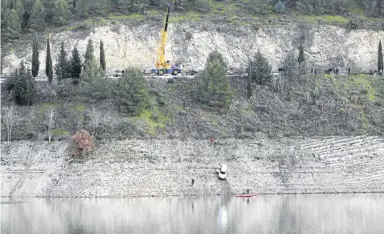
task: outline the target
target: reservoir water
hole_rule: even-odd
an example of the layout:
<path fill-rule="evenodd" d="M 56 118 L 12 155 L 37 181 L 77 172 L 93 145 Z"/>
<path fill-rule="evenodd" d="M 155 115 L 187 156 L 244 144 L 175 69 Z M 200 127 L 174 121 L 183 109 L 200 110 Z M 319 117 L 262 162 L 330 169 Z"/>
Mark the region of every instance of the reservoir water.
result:
<path fill-rule="evenodd" d="M 208 233 L 251 234 L 283 233 L 302 234 L 320 233 L 351 234 L 384 234 L 384 194 L 338 194 L 334 195 L 260 195 L 251 199 L 231 197 L 178 197 L 156 198 L 96 198 L 92 199 L 66 198 L 2 198 L 1 211 L 1 234 L 51 234 L 55 233 L 85 234 L 140 233 L 169 234 L 173 233 L 194 234 Z"/>

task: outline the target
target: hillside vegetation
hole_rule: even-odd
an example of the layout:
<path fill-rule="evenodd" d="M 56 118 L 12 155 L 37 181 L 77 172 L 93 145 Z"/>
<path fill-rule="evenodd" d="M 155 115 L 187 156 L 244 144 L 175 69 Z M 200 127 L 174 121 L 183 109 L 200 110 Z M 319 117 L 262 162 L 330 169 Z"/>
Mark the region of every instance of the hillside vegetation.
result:
<path fill-rule="evenodd" d="M 273 20 L 282 15 L 295 17 L 299 16 L 309 22 L 315 22 L 319 21 L 347 24 L 352 28 L 356 28 L 370 17 L 376 17 L 379 21 L 384 15 L 384 5 L 383 0 L 311 0 L 228 0 L 224 1 L 214 0 L 171 0 L 173 11 L 180 13 L 177 17 L 171 17 L 171 22 L 176 22 L 182 20 L 197 20 L 204 19 L 211 20 L 219 16 L 223 16 L 229 24 L 240 21 L 244 24 L 254 21 L 259 17 L 266 16 Z M 122 20 L 126 19 L 147 20 L 153 18 L 163 17 L 168 1 L 162 0 L 65 0 L 3 0 L 1 4 L 1 25 L 2 39 L 6 41 L 10 39 L 18 39 L 21 33 L 27 33 L 37 31 L 42 31 L 47 28 L 51 31 L 55 31 L 55 27 L 67 25 L 74 21 L 97 17 L 99 21 L 85 20 L 83 24 L 69 26 L 68 30 L 87 26 L 87 24 L 103 24 L 107 20 Z"/>
<path fill-rule="evenodd" d="M 143 90 L 140 99 L 137 90 L 130 90 L 128 86 L 124 86 L 125 78 L 118 82 L 112 81 L 102 84 L 109 85 L 98 91 L 113 90 L 109 95 L 95 95 L 97 88 L 91 92 L 80 92 L 82 86 L 76 86 L 68 78 L 59 85 L 39 82 L 37 86 L 38 94 L 33 106 L 13 106 L 13 96 L 3 91 L 2 104 L 2 140 L 7 140 L 7 133 L 11 130 L 11 140 L 31 139 L 38 140 L 48 140 L 48 136 L 52 135 L 53 140 L 65 140 L 78 131 L 85 129 L 98 139 L 165 138 L 193 138 L 197 139 L 218 138 L 251 138 L 266 135 L 272 138 L 299 136 L 356 135 L 365 134 L 382 135 L 384 130 L 384 80 L 379 76 L 357 75 L 344 76 L 328 75 L 302 75 L 290 81 L 290 88 L 282 80 L 282 76 L 273 77 L 270 84 L 251 83 L 252 95 L 249 99 L 248 78 L 234 77 L 229 79 L 229 93 L 216 93 L 215 89 L 207 88 L 211 102 L 202 102 L 199 97 L 199 79 L 174 78 L 170 79 L 148 79 L 140 90 L 148 88 L 148 94 Z M 12 129 L 6 124 L 12 121 Z"/>

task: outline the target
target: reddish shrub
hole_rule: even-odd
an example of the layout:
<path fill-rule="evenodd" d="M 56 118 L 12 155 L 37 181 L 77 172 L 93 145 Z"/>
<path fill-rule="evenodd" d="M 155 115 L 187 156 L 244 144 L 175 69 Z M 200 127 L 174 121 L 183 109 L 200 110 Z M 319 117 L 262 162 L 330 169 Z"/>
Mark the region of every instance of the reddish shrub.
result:
<path fill-rule="evenodd" d="M 94 144 L 92 136 L 85 130 L 81 130 L 74 135 L 72 137 L 72 141 L 74 145 L 73 157 L 74 156 L 82 156 L 86 153 L 90 151 L 94 148 Z"/>

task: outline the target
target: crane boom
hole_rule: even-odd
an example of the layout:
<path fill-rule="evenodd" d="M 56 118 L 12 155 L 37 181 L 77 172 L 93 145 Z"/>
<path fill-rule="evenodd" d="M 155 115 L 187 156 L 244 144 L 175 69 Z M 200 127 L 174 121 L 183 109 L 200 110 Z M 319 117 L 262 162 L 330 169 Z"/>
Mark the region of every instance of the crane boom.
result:
<path fill-rule="evenodd" d="M 167 11 L 166 19 L 164 29 L 162 29 L 161 34 L 160 43 L 158 51 L 158 54 L 156 62 L 156 68 L 159 69 L 168 69 L 170 68 L 170 64 L 165 60 L 165 46 L 167 38 L 167 34 L 168 22 L 169 18 L 170 6 L 168 6 Z"/>

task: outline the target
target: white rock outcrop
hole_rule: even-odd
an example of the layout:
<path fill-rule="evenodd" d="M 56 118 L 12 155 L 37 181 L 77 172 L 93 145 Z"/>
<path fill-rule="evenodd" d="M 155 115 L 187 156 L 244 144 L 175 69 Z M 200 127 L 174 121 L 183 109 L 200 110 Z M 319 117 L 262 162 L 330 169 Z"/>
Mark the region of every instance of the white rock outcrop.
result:
<path fill-rule="evenodd" d="M 247 56 L 252 55 L 259 49 L 269 59 L 274 71 L 278 68 L 288 52 L 298 46 L 298 37 L 305 36 L 304 48 L 309 64 L 319 67 L 351 67 L 353 71 L 375 69 L 377 61 L 377 48 L 379 40 L 384 40 L 384 31 L 362 30 L 348 31 L 341 27 L 322 25 L 309 25 L 304 29 L 294 24 L 289 25 L 261 27 L 258 31 L 247 26 L 235 28 L 229 25 L 207 24 L 193 22 L 185 23 L 170 24 L 165 57 L 173 62 L 182 61 L 190 68 L 198 70 L 203 68 L 207 57 L 210 52 L 216 49 L 223 54 L 231 67 L 238 68 L 246 67 Z M 154 66 L 159 38 L 160 26 L 155 26 L 151 24 L 145 24 L 130 26 L 115 22 L 89 30 L 89 32 L 81 31 L 63 31 L 52 35 L 51 40 L 52 57 L 54 64 L 62 41 L 64 41 L 67 51 L 72 50 L 76 45 L 81 53 L 85 53 L 86 45 L 89 38 L 94 41 L 95 57 L 99 57 L 99 41 L 104 40 L 108 71 L 112 71 L 126 67 L 133 66 L 145 69 L 153 68 Z M 2 57 L 3 73 L 10 74 L 22 59 L 30 65 L 32 56 L 31 45 L 28 45 L 23 54 L 9 53 Z M 40 58 L 40 74 L 44 74 L 46 53 L 45 45 L 41 45 Z"/>

